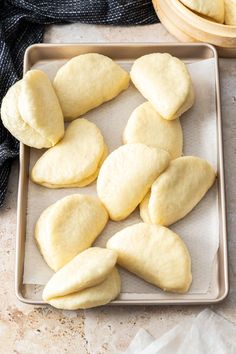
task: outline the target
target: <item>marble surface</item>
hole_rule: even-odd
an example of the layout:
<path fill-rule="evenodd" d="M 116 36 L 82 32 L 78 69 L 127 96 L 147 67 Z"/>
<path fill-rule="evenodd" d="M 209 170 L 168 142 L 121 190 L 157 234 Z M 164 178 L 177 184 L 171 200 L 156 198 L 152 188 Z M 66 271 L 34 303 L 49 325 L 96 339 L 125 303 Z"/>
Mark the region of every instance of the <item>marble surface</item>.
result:
<path fill-rule="evenodd" d="M 59 311 L 49 307 L 35 307 L 19 303 L 14 294 L 14 269 L 15 247 L 17 186 L 18 174 L 18 163 L 14 162 L 4 209 L 0 211 L 0 238 L 1 242 L 0 255 L 0 354 L 18 353 L 23 354 L 49 354 L 72 353 L 88 354 L 118 353 L 126 349 L 129 343 L 141 326 L 146 329 L 157 338 L 181 321 L 194 316 L 205 307 L 197 306 L 181 307 L 107 307 L 75 312 Z M 224 146 L 227 199 L 228 238 L 229 242 L 230 294 L 222 304 L 211 306 L 215 311 L 236 324 L 236 259 L 235 255 L 236 243 L 235 231 L 236 225 L 236 123 L 235 115 L 236 109 L 236 60 L 223 58 L 220 62 Z M 45 34 L 45 42 L 68 42 L 120 42 L 129 41 L 170 42 L 175 40 L 160 24 L 140 27 L 111 27 L 70 24 L 71 25 L 55 26 L 49 27 Z"/>

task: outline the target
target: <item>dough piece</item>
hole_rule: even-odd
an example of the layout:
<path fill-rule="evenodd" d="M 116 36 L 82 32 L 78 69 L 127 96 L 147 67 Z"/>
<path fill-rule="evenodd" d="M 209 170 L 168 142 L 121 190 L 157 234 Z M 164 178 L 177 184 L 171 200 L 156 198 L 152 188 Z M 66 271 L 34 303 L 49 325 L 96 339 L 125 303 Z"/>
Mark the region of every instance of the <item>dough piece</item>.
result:
<path fill-rule="evenodd" d="M 145 102 L 136 108 L 131 115 L 124 131 L 123 138 L 124 143 L 141 143 L 168 151 L 173 159 L 182 156 L 183 139 L 183 135 L 182 130 L 179 119 L 177 119 L 170 121 L 163 119 L 149 102 Z"/>
<path fill-rule="evenodd" d="M 159 225 L 151 225 L 143 223 L 139 223 L 128 227 L 115 234 L 107 243 L 107 247 L 118 253 L 118 264 L 147 281 L 159 287 L 165 291 L 181 293 L 187 292 L 192 281 L 191 268 L 191 261 L 188 249 L 180 237 L 169 229 Z"/>
<path fill-rule="evenodd" d="M 170 161 L 170 156 L 166 151 L 149 147 L 143 144 L 128 144 L 120 147 L 111 153 L 104 162 L 100 170 L 97 182 L 97 192 L 100 199 L 105 206 L 112 220 L 121 220 L 126 218 L 137 206 L 142 200 L 154 181 L 166 168 Z"/>
<path fill-rule="evenodd" d="M 54 147 L 45 152 L 36 163 L 31 172 L 31 179 L 36 183 L 52 188 L 70 187 L 73 186 L 85 185 L 85 181 L 91 182 L 91 176 L 93 176 L 92 180 L 96 179 L 96 173 L 105 152 L 105 144 L 100 130 L 92 123 L 85 119 L 78 119 L 69 124 L 66 130 L 64 138 Z"/>
<path fill-rule="evenodd" d="M 111 272 L 115 265 L 117 260 L 117 252 L 103 248 L 95 247 L 91 247 L 78 255 L 53 275 L 46 285 L 43 291 L 43 299 L 47 301 L 54 298 L 74 293 L 99 284 L 105 280 Z"/>
<path fill-rule="evenodd" d="M 181 219 L 191 211 L 200 201 L 214 182 L 216 177 L 216 173 L 210 164 L 205 160 L 192 156 L 187 156 L 172 160 L 168 168 L 152 185 L 150 199 L 142 202 L 140 206 L 142 219 L 148 222 L 149 219 L 152 223 L 168 226 Z"/>
<path fill-rule="evenodd" d="M 101 232 L 105 226 L 108 220 L 108 216 L 107 212 L 98 198 L 88 195 L 72 194 L 74 195 L 67 196 L 59 200 L 43 211 L 36 224 L 35 231 L 35 237 L 40 250 L 45 260 L 49 267 L 56 271 L 62 267 L 72 259 L 79 253 L 90 247 Z"/>
<path fill-rule="evenodd" d="M 140 216 L 141 218 L 145 223 L 152 224 L 149 213 L 148 208 L 149 201 L 151 192 L 149 191 L 144 198 L 140 204 Z"/>
<path fill-rule="evenodd" d="M 162 117 L 168 120 L 172 120 L 177 118 L 194 104 L 194 93 L 190 75 L 186 66 L 181 60 L 166 53 L 153 53 L 141 57 L 134 62 L 131 71 L 131 78 L 135 86 L 141 93 L 153 106 Z"/>
<path fill-rule="evenodd" d="M 104 146 L 104 151 L 101 159 L 98 165 L 98 167 L 95 173 L 92 174 L 92 175 L 77 183 L 65 185 L 54 185 L 47 183 L 39 183 L 42 185 L 46 187 L 54 189 L 59 188 L 81 188 L 86 186 L 90 184 L 95 181 L 99 173 L 99 171 L 103 163 L 108 155 L 108 148 L 105 143 Z"/>
<path fill-rule="evenodd" d="M 115 267 L 113 269 L 106 279 L 101 283 L 97 285 L 83 290 L 75 293 L 60 297 L 53 298 L 48 301 L 49 304 L 59 309 L 70 310 L 86 309 L 107 304 L 118 296 L 120 292 L 121 286 L 121 282 L 119 273 Z"/>
<path fill-rule="evenodd" d="M 225 24 L 227 25 L 236 26 L 236 0 L 224 0 L 225 14 Z"/>
<path fill-rule="evenodd" d="M 117 96 L 122 91 L 128 88 L 129 82 L 129 74 L 110 58 L 100 54 L 92 53 L 82 54 L 70 60 L 58 70 L 53 84 L 59 99 L 64 115 L 67 120 L 72 120 L 80 116 L 88 111 Z"/>
<path fill-rule="evenodd" d="M 217 22 L 222 23 L 224 22 L 224 0 L 180 0 L 185 6 L 201 15 L 206 17 Z"/>
<path fill-rule="evenodd" d="M 14 84 L 8 91 L 2 102 L 1 112 L 1 116 L 3 124 L 10 132 L 13 136 L 26 145 L 37 148 L 47 148 L 56 144 L 64 135 L 64 121 L 61 109 L 57 98 L 51 83 L 46 74 L 38 70 L 31 70 L 25 75 L 23 79 Z"/>

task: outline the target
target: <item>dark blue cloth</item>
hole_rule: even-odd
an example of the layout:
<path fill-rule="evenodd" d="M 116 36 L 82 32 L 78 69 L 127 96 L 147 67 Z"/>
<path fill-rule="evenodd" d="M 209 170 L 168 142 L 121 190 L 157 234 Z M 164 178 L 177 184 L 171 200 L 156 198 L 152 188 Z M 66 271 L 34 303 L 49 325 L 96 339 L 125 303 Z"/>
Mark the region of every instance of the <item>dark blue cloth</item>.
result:
<path fill-rule="evenodd" d="M 158 22 L 151 0 L 63 0 L 45 0 L 41 1 L 37 0 L 10 0 L 6 1 L 0 0 L 0 104 L 9 87 L 22 76 L 23 64 L 22 66 L 25 49 L 31 44 L 41 42 L 43 38 L 44 25 L 55 23 L 84 22 L 82 23 L 119 25 L 129 25 L 152 24 Z M 0 208 L 3 204 L 6 192 L 12 160 L 18 156 L 19 143 L 3 126 L 0 119 Z"/>

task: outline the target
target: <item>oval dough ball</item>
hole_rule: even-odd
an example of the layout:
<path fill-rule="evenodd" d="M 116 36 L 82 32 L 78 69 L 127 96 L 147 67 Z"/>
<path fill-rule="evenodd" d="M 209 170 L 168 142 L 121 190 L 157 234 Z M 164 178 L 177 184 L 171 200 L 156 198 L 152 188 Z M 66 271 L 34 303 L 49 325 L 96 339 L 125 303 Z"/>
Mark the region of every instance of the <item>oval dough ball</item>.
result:
<path fill-rule="evenodd" d="M 72 120 L 80 116 L 88 111 L 117 96 L 122 91 L 128 88 L 129 82 L 129 74 L 111 59 L 103 55 L 95 53 L 89 53 L 87 54 L 82 54 L 70 60 L 58 70 L 53 84 L 60 102 L 64 115 L 67 120 Z"/>
<path fill-rule="evenodd" d="M 225 24 L 227 25 L 236 26 L 236 0 L 224 0 L 225 12 Z"/>
<path fill-rule="evenodd" d="M 70 294 L 83 290 L 99 284 L 105 280 L 111 272 L 115 265 L 117 260 L 117 252 L 115 251 L 97 247 L 92 247 L 79 254 L 53 275 L 46 285 L 43 291 L 43 297 L 44 301 Z"/>
<path fill-rule="evenodd" d="M 141 215 L 144 221 L 167 226 L 172 224 L 181 219 L 191 211 L 200 201 L 214 182 L 216 177 L 216 173 L 210 164 L 205 160 L 192 156 L 185 156 L 172 161 L 166 171 L 153 183 L 149 201 L 148 200 L 148 195 L 140 205 Z"/>
<path fill-rule="evenodd" d="M 121 287 L 121 282 L 119 273 L 115 267 L 105 280 L 101 283 L 95 286 L 91 287 L 75 293 L 60 297 L 53 298 L 48 301 L 49 304 L 59 309 L 70 310 L 86 309 L 98 306 L 101 306 L 106 304 L 113 300 L 119 295 Z"/>
<path fill-rule="evenodd" d="M 224 0 L 180 0 L 185 6 L 201 15 L 217 22 L 222 23 L 224 22 Z"/>
<path fill-rule="evenodd" d="M 8 91 L 2 102 L 1 113 L 1 117 L 4 125 L 10 132 L 13 136 L 26 145 L 37 148 L 47 148 L 55 145 L 64 135 L 64 121 L 61 109 L 58 100 L 51 83 L 46 74 L 38 70 L 31 70 L 25 75 L 23 79 L 14 84 Z"/>
<path fill-rule="evenodd" d="M 183 135 L 182 130 L 179 119 L 177 119 L 170 121 L 163 119 L 149 102 L 145 102 L 136 108 L 132 113 L 129 119 L 123 134 L 123 139 L 124 143 L 142 143 L 152 147 L 160 148 L 165 150 L 169 152 L 172 158 L 174 159 L 182 155 L 183 139 Z"/>
<path fill-rule="evenodd" d="M 101 232 L 105 226 L 108 220 L 108 216 L 107 212 L 98 198 L 87 195 L 74 194 L 61 199 L 44 210 L 37 221 L 35 229 L 35 237 L 40 250 L 45 260 L 49 267 L 56 271 L 63 266 L 79 253 L 90 247 Z"/>
<path fill-rule="evenodd" d="M 135 61 L 132 67 L 130 75 L 133 82 L 136 87 L 141 93 L 153 106 L 162 117 L 168 120 L 172 120 L 177 118 L 194 104 L 194 94 L 191 77 L 185 64 L 181 60 L 166 53 L 153 53 L 141 57 L 136 60 Z"/>
<path fill-rule="evenodd" d="M 179 236 L 167 228 L 157 225 L 151 225 L 143 223 L 139 223 L 128 227 L 115 234 L 107 243 L 107 247 L 118 253 L 118 264 L 147 281 L 157 286 L 166 291 L 181 293 L 187 292 L 192 282 L 191 267 L 191 259 L 188 250 L 186 246 Z"/>
<path fill-rule="evenodd" d="M 100 199 L 105 206 L 112 220 L 121 220 L 126 218 L 137 206 L 142 200 L 154 181 L 166 168 L 170 161 L 170 156 L 166 151 L 149 147 L 143 144 L 128 144 L 120 147 L 111 153 L 104 162 L 100 170 L 97 182 L 97 192 Z"/>
<path fill-rule="evenodd" d="M 92 123 L 85 119 L 77 119 L 68 125 L 63 139 L 55 146 L 44 153 L 36 163 L 31 172 L 31 178 L 34 182 L 50 188 L 59 188 L 85 185 L 91 183 L 96 177 L 96 173 L 106 153 L 103 137 L 99 129 Z"/>

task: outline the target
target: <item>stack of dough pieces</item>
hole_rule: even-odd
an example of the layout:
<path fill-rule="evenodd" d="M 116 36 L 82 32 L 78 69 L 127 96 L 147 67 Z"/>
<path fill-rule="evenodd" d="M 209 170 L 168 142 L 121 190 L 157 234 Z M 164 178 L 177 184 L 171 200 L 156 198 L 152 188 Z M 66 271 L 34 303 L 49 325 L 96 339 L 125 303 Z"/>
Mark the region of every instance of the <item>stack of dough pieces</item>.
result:
<path fill-rule="evenodd" d="M 170 157 L 169 153 L 161 149 L 153 148 L 146 145 L 137 143 L 124 145 L 113 151 L 104 162 L 100 170 L 97 182 L 97 192 L 100 199 L 106 208 L 112 220 L 121 220 L 126 218 L 138 205 L 142 200 L 154 181 L 167 167 L 170 161 Z"/>
<path fill-rule="evenodd" d="M 56 308 L 70 310 L 84 309 L 103 305 L 111 301 L 119 295 L 121 286 L 120 277 L 115 265 L 117 258 L 117 253 L 114 251 L 97 247 L 93 247 L 84 251 L 74 258 L 56 273 L 52 277 L 46 285 L 43 292 L 43 300 Z"/>
<path fill-rule="evenodd" d="M 128 88 L 129 82 L 129 74 L 111 59 L 109 57 L 95 53 L 89 53 L 87 54 L 82 54 L 69 60 L 68 62 L 59 69 L 55 77 L 53 84 L 61 105 L 64 116 L 66 120 L 72 120 L 80 116 L 88 111 L 117 96 L 122 91 Z"/>
<path fill-rule="evenodd" d="M 45 73 L 39 70 L 30 70 L 24 77 L 10 88 L 3 100 L 1 108 L 1 116 L 4 126 L 9 130 L 11 134 L 26 145 L 37 148 L 47 148 L 55 145 L 64 135 L 64 121 L 63 116 L 59 102 L 52 85 L 49 79 Z"/>
<path fill-rule="evenodd" d="M 117 233 L 108 240 L 107 247 L 118 253 L 118 264 L 147 281 L 159 287 L 165 291 L 184 293 L 188 290 L 192 282 L 191 267 L 191 259 L 187 247 L 178 235 L 166 228 L 159 225 L 151 225 L 143 223 L 139 223 L 128 227 Z"/>
<path fill-rule="evenodd" d="M 31 172 L 31 178 L 34 182 L 50 188 L 65 188 L 82 187 L 87 185 L 94 181 L 97 177 L 100 167 L 107 155 L 108 151 L 101 133 L 99 129 L 93 123 L 81 118 L 70 123 L 67 128 L 64 137 L 57 145 L 46 151 L 36 163 Z"/>
<path fill-rule="evenodd" d="M 200 201 L 214 182 L 216 177 L 216 174 L 213 168 L 207 161 L 197 157 L 191 156 L 186 156 L 172 160 L 169 166 L 163 174 L 158 177 L 151 187 L 151 193 L 148 193 L 140 205 L 140 211 L 141 217 L 146 223 L 150 223 L 168 226 L 176 222 L 186 216 Z"/>
<path fill-rule="evenodd" d="M 155 109 L 164 119 L 171 120 L 176 119 L 193 105 L 194 101 L 194 92 L 190 75 L 186 66 L 182 61 L 175 57 L 174 57 L 167 53 L 154 53 L 146 55 L 136 59 L 132 67 L 130 75 L 133 82 L 136 87 L 147 100 L 152 104 Z"/>
<path fill-rule="evenodd" d="M 49 267 L 56 271 L 62 267 L 78 254 L 91 246 L 92 244 L 104 228 L 108 220 L 108 215 L 106 210 L 98 198 L 87 195 L 74 194 L 74 195 L 67 196 L 59 200 L 43 211 L 36 224 L 35 231 L 35 237 L 41 253 Z"/>

